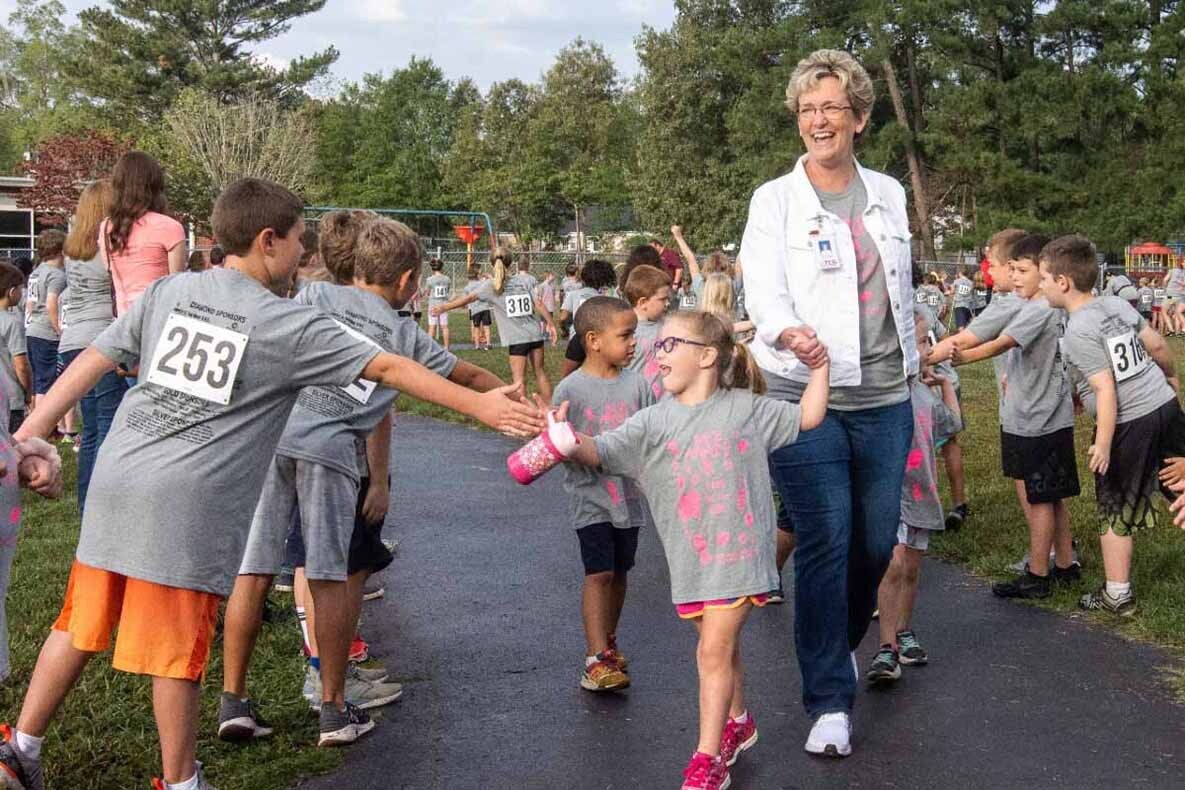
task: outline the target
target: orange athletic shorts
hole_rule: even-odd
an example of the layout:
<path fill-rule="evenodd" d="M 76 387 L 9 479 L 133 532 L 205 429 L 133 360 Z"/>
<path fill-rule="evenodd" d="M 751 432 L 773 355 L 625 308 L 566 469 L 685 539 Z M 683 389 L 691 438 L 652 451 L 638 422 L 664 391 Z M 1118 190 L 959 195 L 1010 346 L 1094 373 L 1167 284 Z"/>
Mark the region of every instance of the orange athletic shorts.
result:
<path fill-rule="evenodd" d="M 89 652 L 102 652 L 109 648 L 112 630 L 118 627 L 112 664 L 115 669 L 131 673 L 196 681 L 203 678 L 215 630 L 221 597 L 212 593 L 165 586 L 86 565 L 75 560 L 72 566 L 63 607 L 52 629 L 69 633 L 74 648 Z"/>

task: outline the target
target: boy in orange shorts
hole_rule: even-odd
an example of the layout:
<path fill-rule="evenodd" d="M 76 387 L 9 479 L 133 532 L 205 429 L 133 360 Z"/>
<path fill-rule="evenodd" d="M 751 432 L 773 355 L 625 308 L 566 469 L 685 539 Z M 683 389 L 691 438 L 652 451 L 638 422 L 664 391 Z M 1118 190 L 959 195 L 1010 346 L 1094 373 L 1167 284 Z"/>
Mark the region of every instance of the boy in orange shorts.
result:
<path fill-rule="evenodd" d="M 255 178 L 232 183 L 213 206 L 213 231 L 228 257 L 224 268 L 158 280 L 75 360 L 14 437 L 18 442 L 50 433 L 57 420 L 118 363 L 140 363 L 140 382 L 126 394 L 98 456 L 62 614 L 42 647 L 15 730 L 0 728 L 0 773 L 7 787 L 43 788 L 39 749 L 49 723 L 93 655 L 109 645 L 111 628 L 118 626 L 113 661 L 115 669 L 153 676 L 153 703 L 165 777 L 154 786 L 168 790 L 208 790 L 195 756 L 200 686 L 214 632 L 218 604 L 231 590 L 270 459 L 301 388 L 319 385 L 393 387 L 472 416 L 505 432 L 526 435 L 544 425 L 537 409 L 511 401 L 508 387 L 480 395 L 437 376 L 414 361 L 387 353 L 350 335 L 321 310 L 279 297 L 288 291 L 302 252 L 303 206 L 299 198 L 279 185 Z"/>

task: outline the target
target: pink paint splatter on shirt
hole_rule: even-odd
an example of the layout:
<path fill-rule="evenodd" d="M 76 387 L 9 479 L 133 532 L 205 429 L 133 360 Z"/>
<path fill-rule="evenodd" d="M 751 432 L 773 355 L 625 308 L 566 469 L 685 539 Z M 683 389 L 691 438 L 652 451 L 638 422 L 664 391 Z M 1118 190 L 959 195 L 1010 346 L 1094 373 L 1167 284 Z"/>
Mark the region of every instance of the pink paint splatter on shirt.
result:
<path fill-rule="evenodd" d="M 706 539 L 703 535 L 697 534 L 692 536 L 691 541 L 692 546 L 696 551 L 701 553 L 707 549 L 708 543 Z"/>
<path fill-rule="evenodd" d="M 747 527 L 752 527 L 755 520 L 753 512 L 747 512 L 744 517 L 744 521 Z"/>
<path fill-rule="evenodd" d="M 9 525 L 15 525 L 19 524 L 22 514 L 21 506 L 14 506 L 11 510 L 9 516 Z"/>
<path fill-rule="evenodd" d="M 622 500 L 621 493 L 614 479 L 610 478 L 605 480 L 606 489 L 611 501 L 615 505 L 620 504 Z"/>
<path fill-rule="evenodd" d="M 717 534 L 716 539 L 717 546 L 722 547 L 727 546 L 731 540 L 731 533 L 724 531 Z"/>
<path fill-rule="evenodd" d="M 736 492 L 736 505 L 738 511 L 743 512 L 747 510 L 747 490 L 743 487 L 739 487 Z"/>
<path fill-rule="evenodd" d="M 700 494 L 694 489 L 683 494 L 679 499 L 677 505 L 677 512 L 681 520 L 685 523 L 691 520 L 700 518 L 702 514 L 702 504 Z"/>
<path fill-rule="evenodd" d="M 910 451 L 907 457 L 907 471 L 913 471 L 920 468 L 924 459 L 924 452 L 919 448 L 915 448 Z"/>
<path fill-rule="evenodd" d="M 912 485 L 912 496 L 914 501 L 918 502 L 923 500 L 925 496 L 920 485 L 915 481 Z"/>
<path fill-rule="evenodd" d="M 737 443 L 737 452 L 742 454 L 746 452 L 749 446 L 748 441 L 742 438 Z"/>

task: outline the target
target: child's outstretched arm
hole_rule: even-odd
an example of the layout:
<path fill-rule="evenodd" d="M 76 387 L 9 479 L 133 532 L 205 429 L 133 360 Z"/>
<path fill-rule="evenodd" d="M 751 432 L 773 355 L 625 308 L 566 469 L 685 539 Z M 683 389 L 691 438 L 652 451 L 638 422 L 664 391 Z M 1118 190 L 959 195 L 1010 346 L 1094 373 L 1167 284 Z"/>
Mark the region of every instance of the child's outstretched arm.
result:
<path fill-rule="evenodd" d="M 1163 336 L 1148 324 L 1139 334 L 1139 338 L 1149 355 L 1161 369 L 1172 388 L 1179 392 L 1180 387 L 1175 366 L 1175 360 Z"/>
<path fill-rule="evenodd" d="M 429 311 L 431 315 L 435 316 L 462 307 L 467 306 L 478 298 L 475 293 L 461 295 L 448 302 L 432 307 Z"/>
<path fill-rule="evenodd" d="M 998 356 L 1010 349 L 1018 346 L 1017 342 L 1012 338 L 1006 335 L 1001 335 L 1000 337 L 964 351 L 960 350 L 952 355 L 952 362 L 956 365 L 964 365 L 969 364 Z"/>
<path fill-rule="evenodd" d="M 378 353 L 366 366 L 361 376 L 388 388 L 399 389 L 414 397 L 437 404 L 474 418 L 495 429 L 511 435 L 523 437 L 536 436 L 545 424 L 543 415 L 534 405 L 513 401 L 512 394 L 517 391 L 516 385 L 506 385 L 475 396 L 473 392 L 434 373 L 413 360 L 390 353 Z"/>
<path fill-rule="evenodd" d="M 568 460 L 587 466 L 600 466 L 600 460 L 595 441 L 592 437 L 579 432 L 575 432 L 578 440 L 577 446 L 569 456 Z M 559 422 L 567 422 L 569 402 L 564 400 L 555 411 L 555 419 Z"/>
<path fill-rule="evenodd" d="M 115 369 L 116 362 L 106 357 L 93 346 L 89 346 L 79 356 L 61 375 L 14 435 L 17 444 L 34 437 L 41 438 L 47 437 L 63 416 L 88 392 L 99 382 L 103 375 Z"/>
<path fill-rule="evenodd" d="M 954 352 L 972 348 L 980 345 L 983 341 L 967 329 L 963 329 L 956 333 L 948 336 L 934 345 L 928 358 L 929 364 L 934 365 L 951 359 Z"/>
<path fill-rule="evenodd" d="M 505 382 L 490 371 L 464 360 L 459 359 L 448 379 L 457 384 L 477 392 L 486 392 L 504 386 Z"/>
<path fill-rule="evenodd" d="M 1099 474 L 1106 474 L 1109 464 L 1113 439 L 1117 418 L 1117 396 L 1115 380 L 1110 370 L 1103 370 L 1090 376 L 1087 380 L 1096 397 L 1096 430 L 1094 440 L 1089 449 L 1089 467 L 1092 472 Z"/>
<path fill-rule="evenodd" d="M 829 360 L 825 358 L 821 364 L 811 369 L 809 381 L 801 399 L 801 430 L 812 430 L 821 424 L 826 414 L 829 398 Z"/>

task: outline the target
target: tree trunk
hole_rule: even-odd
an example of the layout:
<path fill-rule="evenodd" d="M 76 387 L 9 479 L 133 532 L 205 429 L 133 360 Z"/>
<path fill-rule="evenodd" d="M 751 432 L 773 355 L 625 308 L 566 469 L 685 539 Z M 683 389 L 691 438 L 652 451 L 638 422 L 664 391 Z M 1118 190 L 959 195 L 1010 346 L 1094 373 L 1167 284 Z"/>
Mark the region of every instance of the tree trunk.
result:
<path fill-rule="evenodd" d="M 911 95 L 914 122 L 913 129 L 916 134 L 921 134 L 925 129 L 924 107 L 916 60 L 916 42 L 912 35 L 906 44 L 906 50 L 908 78 Z"/>
<path fill-rule="evenodd" d="M 924 181 L 921 159 L 916 147 L 914 135 L 910 126 L 903 98 L 891 60 L 887 58 L 883 61 L 883 67 L 892 102 L 898 122 L 905 131 L 905 143 L 907 160 L 914 197 L 913 203 L 918 227 L 922 237 L 922 258 L 929 260 L 934 260 L 934 241 L 929 212 L 927 191 Z"/>

